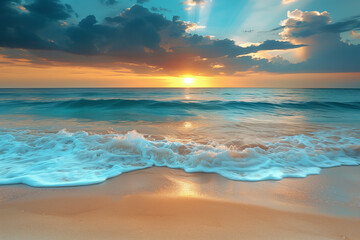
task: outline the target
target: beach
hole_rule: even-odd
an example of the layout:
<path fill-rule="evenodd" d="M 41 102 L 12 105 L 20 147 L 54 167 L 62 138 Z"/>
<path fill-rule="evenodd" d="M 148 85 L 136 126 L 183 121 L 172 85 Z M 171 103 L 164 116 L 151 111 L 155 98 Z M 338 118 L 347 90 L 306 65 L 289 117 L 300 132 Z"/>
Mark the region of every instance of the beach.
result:
<path fill-rule="evenodd" d="M 79 239 L 221 239 L 352 240 L 360 239 L 360 166 L 359 89 L 155 89 L 85 89 L 0 89 L 0 154 L 0 240 Z"/>
<path fill-rule="evenodd" d="M 98 0 L 86 1 L 64 0 L 0 0 L 0 240 L 338 240 L 360 240 L 360 0 L 339 1 L 257 0 L 177 0 L 173 1 L 151 0 Z"/>
<path fill-rule="evenodd" d="M 0 239 L 171 239 L 320 239 L 360 239 L 360 194 L 358 186 L 360 182 L 359 167 L 337 167 L 323 170 L 320 175 L 313 175 L 306 178 L 286 179 L 279 181 L 246 182 L 232 181 L 215 174 L 197 173 L 186 173 L 182 170 L 163 168 L 152 168 L 123 174 L 100 184 L 83 187 L 63 188 L 34 188 L 23 185 L 9 185 L 0 187 Z"/>

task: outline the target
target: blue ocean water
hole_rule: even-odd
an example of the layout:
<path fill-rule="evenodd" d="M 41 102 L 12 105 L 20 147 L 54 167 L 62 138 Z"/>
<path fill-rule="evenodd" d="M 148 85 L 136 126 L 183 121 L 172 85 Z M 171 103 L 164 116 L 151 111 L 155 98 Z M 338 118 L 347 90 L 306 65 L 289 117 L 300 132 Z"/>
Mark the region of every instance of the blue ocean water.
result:
<path fill-rule="evenodd" d="M 207 172 L 216 173 L 230 179 L 246 181 L 277 180 L 287 177 L 305 177 L 311 174 L 319 174 L 322 168 L 346 165 L 360 165 L 360 89 L 144 89 L 113 89 L 0 89 L 0 184 L 11 184 L 22 183 L 39 187 L 88 185 L 101 182 L 125 172 L 156 166 L 163 166 L 183 169 L 187 172 Z"/>

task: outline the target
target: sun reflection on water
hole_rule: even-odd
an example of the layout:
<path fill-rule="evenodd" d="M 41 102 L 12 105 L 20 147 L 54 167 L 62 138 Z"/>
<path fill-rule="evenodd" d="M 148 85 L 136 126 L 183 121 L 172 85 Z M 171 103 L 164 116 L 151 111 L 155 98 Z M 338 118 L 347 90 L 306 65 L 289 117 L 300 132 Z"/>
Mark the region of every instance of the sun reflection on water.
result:
<path fill-rule="evenodd" d="M 184 122 L 184 127 L 187 128 L 192 128 L 192 126 L 193 126 L 191 122 Z"/>

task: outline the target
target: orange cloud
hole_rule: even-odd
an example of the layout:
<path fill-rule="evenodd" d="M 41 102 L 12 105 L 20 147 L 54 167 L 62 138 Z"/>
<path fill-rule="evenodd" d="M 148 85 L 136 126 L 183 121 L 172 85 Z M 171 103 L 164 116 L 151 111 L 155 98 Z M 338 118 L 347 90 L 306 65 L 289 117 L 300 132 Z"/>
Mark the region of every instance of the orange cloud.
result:
<path fill-rule="evenodd" d="M 198 5 L 202 5 L 205 4 L 205 0 L 187 0 L 182 3 L 187 6 L 188 6 L 185 10 L 189 11 L 194 7 Z"/>
<path fill-rule="evenodd" d="M 351 30 L 351 35 L 353 38 L 360 39 L 360 33 L 357 33 L 357 32 L 353 30 L 352 32 Z"/>
<path fill-rule="evenodd" d="M 234 76 L 224 75 L 220 78 L 216 76 L 203 76 L 193 75 L 187 72 L 177 77 L 158 74 L 141 74 L 135 73 L 127 69 L 117 70 L 106 68 L 101 68 L 81 66 L 41 66 L 35 67 L 21 61 L 18 63 L 0 64 L 0 70 L 1 74 L 0 83 L 0 87 L 31 87 L 35 88 L 40 87 L 124 87 L 133 88 L 139 87 L 146 88 L 187 87 L 183 82 L 184 77 L 190 77 L 194 79 L 194 84 L 190 87 L 271 87 L 289 88 L 293 87 L 298 88 L 335 87 L 360 87 L 360 73 L 293 73 L 285 74 L 262 72 L 241 72 Z M 0 61 L 4 60 L 0 58 Z"/>
<path fill-rule="evenodd" d="M 297 1 L 298 0 L 282 0 L 282 4 L 284 5 L 293 3 Z"/>

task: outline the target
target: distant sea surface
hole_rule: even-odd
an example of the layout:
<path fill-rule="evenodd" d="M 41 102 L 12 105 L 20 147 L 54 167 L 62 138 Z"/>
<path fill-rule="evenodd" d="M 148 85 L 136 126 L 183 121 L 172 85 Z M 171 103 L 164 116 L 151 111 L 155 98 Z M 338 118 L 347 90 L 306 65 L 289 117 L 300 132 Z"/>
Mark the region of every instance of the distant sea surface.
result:
<path fill-rule="evenodd" d="M 216 173 L 233 180 L 246 181 L 279 180 L 288 177 L 305 177 L 311 174 L 319 174 L 322 168 L 360 164 L 360 89 L 145 89 L 0 89 L 0 184 L 12 184 L 21 183 L 38 187 L 69 186 L 85 185 L 99 183 L 123 173 L 154 166 L 162 166 L 182 169 L 188 172 L 205 172 Z"/>

